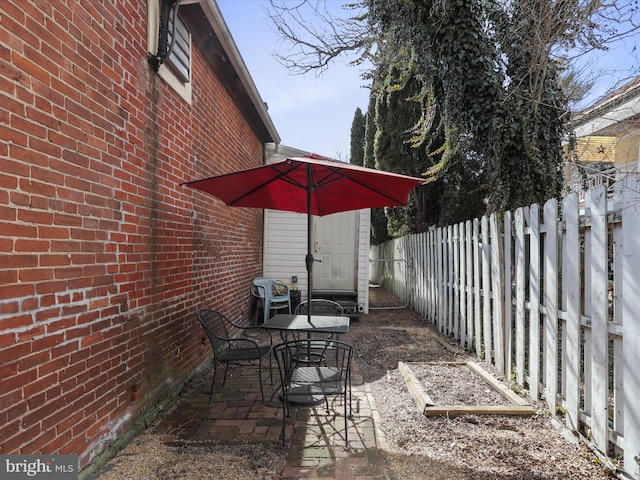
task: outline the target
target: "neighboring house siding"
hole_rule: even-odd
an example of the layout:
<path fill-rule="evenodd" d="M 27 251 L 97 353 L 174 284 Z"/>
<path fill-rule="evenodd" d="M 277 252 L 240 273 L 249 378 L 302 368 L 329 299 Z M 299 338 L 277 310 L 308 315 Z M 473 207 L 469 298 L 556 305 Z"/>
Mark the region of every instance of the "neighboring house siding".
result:
<path fill-rule="evenodd" d="M 574 191 L 583 192 L 584 186 L 606 183 L 609 187 L 629 173 L 637 170 L 637 165 L 640 161 L 640 126 L 640 76 L 635 78 L 576 116 L 568 126 L 572 134 L 565 146 L 565 153 L 570 161 L 565 164 L 566 191 Z"/>
<path fill-rule="evenodd" d="M 195 317 L 196 309 L 208 306 L 220 309 L 236 320 L 249 318 L 249 282 L 262 271 L 262 211 L 228 208 L 214 198 L 180 186 L 183 182 L 262 164 L 263 143 L 195 46 L 193 50 L 191 106 L 149 68 L 146 58 L 146 2 L 34 2 L 23 0 L 0 4 L 0 120 L 0 304 L 0 453 L 78 453 L 82 468 L 161 401 L 174 394 L 211 353 Z"/>
<path fill-rule="evenodd" d="M 624 166 L 636 162 L 640 162 L 640 129 L 636 129 L 630 132 L 619 139 L 616 149 L 616 166 Z"/>
<path fill-rule="evenodd" d="M 577 115 L 570 126 L 576 136 L 578 149 L 573 153 L 577 156 L 577 160 L 590 162 L 597 161 L 603 161 L 614 162 L 616 167 L 621 167 L 638 161 L 638 138 L 640 114 L 640 76 L 639 76 Z"/>

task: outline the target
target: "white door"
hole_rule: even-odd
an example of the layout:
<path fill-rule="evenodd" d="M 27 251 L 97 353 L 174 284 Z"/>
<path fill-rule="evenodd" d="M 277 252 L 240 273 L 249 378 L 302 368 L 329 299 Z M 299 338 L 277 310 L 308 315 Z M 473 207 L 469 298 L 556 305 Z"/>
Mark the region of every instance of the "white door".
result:
<path fill-rule="evenodd" d="M 314 263 L 313 272 L 313 290 L 339 290 L 356 291 L 357 219 L 358 211 L 350 211 L 319 217 L 314 217 L 314 258 L 321 261 Z"/>

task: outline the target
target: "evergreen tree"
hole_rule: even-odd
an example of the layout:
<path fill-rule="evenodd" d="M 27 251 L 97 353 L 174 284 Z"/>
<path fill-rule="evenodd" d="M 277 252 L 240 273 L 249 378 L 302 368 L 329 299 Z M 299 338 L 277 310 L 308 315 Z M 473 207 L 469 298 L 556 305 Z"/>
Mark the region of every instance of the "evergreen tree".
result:
<path fill-rule="evenodd" d="M 350 163 L 356 165 L 362 166 L 364 163 L 365 137 L 366 123 L 365 117 L 359 107 L 355 111 L 351 129 L 350 146 Z"/>

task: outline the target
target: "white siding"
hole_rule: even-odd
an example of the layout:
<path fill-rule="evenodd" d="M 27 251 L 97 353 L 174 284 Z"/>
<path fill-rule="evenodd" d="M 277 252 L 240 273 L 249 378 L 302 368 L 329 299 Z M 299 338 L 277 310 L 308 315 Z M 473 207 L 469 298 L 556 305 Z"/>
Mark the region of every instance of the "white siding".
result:
<path fill-rule="evenodd" d="M 305 264 L 305 258 L 307 251 L 307 216 L 303 214 L 271 210 L 265 210 L 263 258 L 263 276 L 270 278 L 275 278 L 291 285 L 293 275 L 298 277 L 297 287 L 302 291 L 302 299 L 307 299 L 307 274 Z"/>
<path fill-rule="evenodd" d="M 265 224 L 263 259 L 263 276 L 270 278 L 275 278 L 291 285 L 293 275 L 298 277 L 297 287 L 301 292 L 301 298 L 306 300 L 308 293 L 308 282 L 305 261 L 307 250 L 307 219 L 306 214 L 271 210 L 265 210 Z M 369 263 L 368 258 L 370 233 L 370 209 L 359 210 L 356 217 L 358 237 L 357 268 L 357 286 L 358 304 L 362 313 L 368 313 L 368 295 Z"/>

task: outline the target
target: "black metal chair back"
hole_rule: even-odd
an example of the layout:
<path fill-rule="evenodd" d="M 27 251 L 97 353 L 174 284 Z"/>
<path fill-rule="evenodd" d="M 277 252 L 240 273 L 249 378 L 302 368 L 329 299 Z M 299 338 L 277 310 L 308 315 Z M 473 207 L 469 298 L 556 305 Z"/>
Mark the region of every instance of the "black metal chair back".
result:
<path fill-rule="evenodd" d="M 312 299 L 309 301 L 303 301 L 296 307 L 295 314 L 307 314 L 310 307 L 311 309 L 311 315 L 320 315 L 343 316 L 344 312 L 343 306 L 334 301 L 326 299 Z"/>
<path fill-rule="evenodd" d="M 271 334 L 261 327 L 246 326 L 238 325 L 219 312 L 211 309 L 204 309 L 197 312 L 198 319 L 210 342 L 213 352 L 213 359 L 214 371 L 209 398 L 210 403 L 212 399 L 218 363 L 223 363 L 225 367 L 224 375 L 222 384 L 225 385 L 229 364 L 249 362 L 257 360 L 261 395 L 264 403 L 264 391 L 262 381 L 262 360 L 269 356 L 269 371 L 271 380 L 273 384 L 271 356 L 273 345 Z M 263 332 L 268 340 L 269 344 L 260 344 L 256 339 L 248 337 L 247 333 L 253 330 Z"/>

